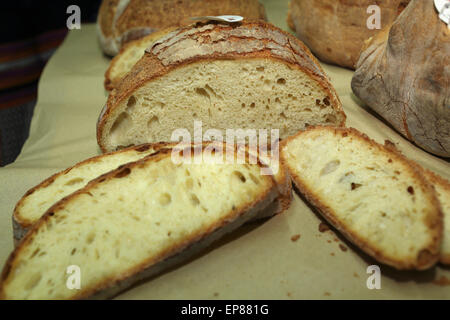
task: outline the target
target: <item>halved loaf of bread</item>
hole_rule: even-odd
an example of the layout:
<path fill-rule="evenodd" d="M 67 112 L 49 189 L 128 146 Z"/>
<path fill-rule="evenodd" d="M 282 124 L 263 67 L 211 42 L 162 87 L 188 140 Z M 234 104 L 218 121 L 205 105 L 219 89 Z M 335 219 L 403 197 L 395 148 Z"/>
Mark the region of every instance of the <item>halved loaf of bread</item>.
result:
<path fill-rule="evenodd" d="M 10 256 L 3 270 L 0 285 L 0 297 L 4 299 L 71 299 L 92 297 L 101 298 L 110 297 L 141 279 L 153 275 L 170 266 L 186 259 L 226 233 L 233 230 L 262 212 L 273 209 L 273 202 L 279 195 L 276 183 L 272 176 L 260 174 L 265 167 L 260 161 L 253 165 L 247 152 L 244 163 L 232 162 L 216 163 L 218 155 L 203 145 L 198 153 L 193 149 L 188 158 L 191 162 L 174 160 L 174 155 L 184 148 L 174 152 L 170 149 L 163 149 L 138 161 L 123 166 L 92 181 L 85 187 L 63 199 L 50 208 L 32 228 Z M 81 284 L 80 289 L 74 290 L 67 286 L 69 265 L 78 267 Z"/>
<path fill-rule="evenodd" d="M 28 230 L 53 204 L 77 190 L 87 185 L 88 182 L 126 163 L 137 161 L 167 145 L 163 143 L 157 144 L 146 144 L 121 150 L 121 151 L 106 154 L 85 160 L 69 168 L 55 174 L 29 190 L 25 194 L 17 203 L 13 215 L 13 235 L 16 243 L 25 235 Z"/>
<path fill-rule="evenodd" d="M 155 32 L 140 39 L 132 41 L 123 46 L 119 53 L 111 60 L 109 67 L 106 71 L 104 85 L 106 90 L 112 90 L 119 82 L 132 68 L 140 59 L 144 54 L 146 49 L 152 46 L 153 43 L 170 32 L 176 29 L 175 27 L 170 28 Z"/>
<path fill-rule="evenodd" d="M 85 160 L 71 167 L 53 175 L 28 191 L 25 194 L 19 201 L 16 206 L 13 215 L 13 233 L 15 244 L 19 242 L 28 231 L 42 216 L 51 206 L 63 198 L 76 191 L 84 187 L 92 180 L 122 165 L 139 160 L 163 148 L 172 148 L 178 145 L 175 143 L 157 143 L 155 144 L 145 144 L 98 156 Z M 273 167 L 274 177 L 277 183 L 280 195 L 276 200 L 276 208 L 275 213 L 280 213 L 289 207 L 292 196 L 291 183 L 286 170 L 277 163 L 275 168 L 270 157 L 260 154 L 260 159 L 266 164 Z M 273 160 L 278 162 L 278 158 Z"/>
<path fill-rule="evenodd" d="M 111 151 L 126 146 L 159 141 L 171 141 L 175 129 L 186 128 L 194 138 L 194 121 L 201 121 L 204 132 L 210 129 L 221 130 L 225 136 L 226 129 L 279 129 L 279 135 L 282 139 L 310 125 L 325 124 L 340 126 L 345 125 L 345 116 L 336 93 L 318 62 L 300 40 L 272 25 L 261 21 L 248 21 L 239 24 L 201 23 L 176 30 L 156 42 L 110 94 L 97 124 L 97 139 L 102 151 Z"/>
<path fill-rule="evenodd" d="M 442 216 L 440 206 L 433 187 L 425 178 L 421 169 L 399 153 L 377 143 L 354 129 L 323 127 L 318 126 L 307 130 L 283 142 L 281 149 L 281 160 L 286 166 L 297 188 L 323 215 L 340 232 L 364 251 L 379 261 L 399 269 L 427 269 L 439 260 L 442 235 Z"/>

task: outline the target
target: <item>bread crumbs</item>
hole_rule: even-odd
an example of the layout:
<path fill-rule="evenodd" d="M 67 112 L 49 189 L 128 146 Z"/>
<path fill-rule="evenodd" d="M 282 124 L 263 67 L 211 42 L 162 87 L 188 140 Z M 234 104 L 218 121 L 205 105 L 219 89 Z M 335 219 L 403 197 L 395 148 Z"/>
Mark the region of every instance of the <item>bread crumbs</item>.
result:
<path fill-rule="evenodd" d="M 323 233 L 324 232 L 328 231 L 331 228 L 325 223 L 321 222 L 319 225 L 319 231 Z"/>
<path fill-rule="evenodd" d="M 301 235 L 299 234 L 295 234 L 297 235 L 293 235 L 291 238 L 291 241 L 294 242 L 298 240 L 299 238 L 300 240 Z"/>

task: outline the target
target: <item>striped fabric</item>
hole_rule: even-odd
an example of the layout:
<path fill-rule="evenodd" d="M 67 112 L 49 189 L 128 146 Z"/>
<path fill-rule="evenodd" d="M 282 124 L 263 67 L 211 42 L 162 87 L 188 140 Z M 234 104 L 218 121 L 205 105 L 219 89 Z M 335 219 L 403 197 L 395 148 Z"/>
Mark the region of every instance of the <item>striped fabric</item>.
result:
<path fill-rule="evenodd" d="M 23 144 L 28 136 L 31 119 L 37 96 L 37 83 L 45 64 L 63 40 L 67 33 L 67 29 L 60 29 L 46 32 L 25 40 L 0 44 L 0 166 L 3 166 L 15 160 L 20 151 Z"/>

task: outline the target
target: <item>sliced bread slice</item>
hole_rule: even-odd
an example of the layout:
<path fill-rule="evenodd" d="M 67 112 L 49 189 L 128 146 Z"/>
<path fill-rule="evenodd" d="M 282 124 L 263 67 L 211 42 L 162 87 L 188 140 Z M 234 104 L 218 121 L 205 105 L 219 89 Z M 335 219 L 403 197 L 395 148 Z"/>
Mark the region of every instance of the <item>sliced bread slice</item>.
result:
<path fill-rule="evenodd" d="M 201 122 L 204 132 L 210 129 L 220 130 L 224 136 L 227 129 L 253 129 L 259 134 L 259 129 L 279 129 L 279 137 L 283 139 L 310 125 L 325 124 L 340 126 L 345 124 L 345 116 L 336 92 L 322 68 L 306 47 L 295 37 L 268 23 L 260 21 L 247 21 L 238 24 L 202 23 L 175 30 L 155 43 L 109 95 L 106 105 L 100 114 L 97 126 L 97 140 L 103 152 L 112 151 L 121 147 L 149 142 L 170 141 L 175 130 L 185 128 L 194 137 L 194 121 Z"/>
<path fill-rule="evenodd" d="M 32 228 L 10 256 L 3 270 L 0 283 L 0 297 L 4 299 L 71 299 L 92 297 L 101 298 L 110 297 L 141 279 L 153 275 L 174 264 L 186 259 L 226 233 L 235 229 L 262 211 L 273 209 L 271 205 L 278 196 L 278 189 L 272 176 L 260 175 L 264 164 L 251 162 L 214 164 L 215 155 L 202 146 L 200 154 L 203 158 L 201 164 L 196 164 L 196 160 L 178 163 L 173 160 L 172 150 L 164 149 L 139 161 L 125 165 L 90 182 L 87 186 L 56 203 Z M 67 269 L 71 266 L 79 267 L 81 286 L 79 290 L 72 290 L 67 286 L 68 278 Z"/>
<path fill-rule="evenodd" d="M 136 161 L 158 150 L 167 144 L 162 143 L 158 144 L 146 144 L 121 150 L 121 151 L 106 154 L 88 159 L 53 175 L 36 186 L 27 191 L 23 197 L 17 202 L 13 215 L 13 235 L 16 244 L 26 233 L 30 228 L 53 204 L 77 190 L 87 185 L 88 182 L 126 163 Z"/>
<path fill-rule="evenodd" d="M 286 166 L 297 188 L 323 215 L 340 232 L 364 251 L 379 261 L 399 269 L 426 269 L 435 264 L 439 259 L 442 234 L 442 215 L 438 199 L 433 188 L 423 175 L 421 168 L 398 153 L 376 142 L 354 129 L 323 127 L 310 128 L 283 142 L 281 149 L 281 160 Z"/>
<path fill-rule="evenodd" d="M 424 170 L 425 175 L 429 182 L 433 185 L 438 196 L 443 214 L 444 227 L 443 238 L 441 249 L 440 262 L 447 265 L 450 265 L 450 182 L 427 169 Z"/>
<path fill-rule="evenodd" d="M 109 67 L 106 71 L 104 85 L 106 90 L 112 90 L 119 82 L 132 68 L 142 57 L 144 54 L 146 49 L 152 46 L 154 42 L 175 29 L 175 27 L 170 28 L 155 32 L 140 39 L 132 41 L 124 45 L 119 52 L 111 61 Z"/>
<path fill-rule="evenodd" d="M 156 143 L 154 144 L 145 144 L 98 156 L 85 160 L 71 167 L 53 175 L 28 191 L 25 194 L 19 201 L 14 209 L 13 218 L 13 233 L 14 241 L 16 245 L 30 229 L 52 205 L 68 195 L 85 186 L 92 180 L 122 165 L 139 160 L 163 148 L 172 148 L 179 145 L 176 143 Z M 274 167 L 273 171 L 280 195 L 274 204 L 277 208 L 273 213 L 280 213 L 288 208 L 292 199 L 292 191 L 290 179 L 284 167 L 280 166 L 277 159 L 272 159 L 267 155 L 260 154 L 260 160 L 270 167 Z M 271 163 L 276 160 L 278 163 Z M 263 217 L 258 215 L 258 219 Z"/>

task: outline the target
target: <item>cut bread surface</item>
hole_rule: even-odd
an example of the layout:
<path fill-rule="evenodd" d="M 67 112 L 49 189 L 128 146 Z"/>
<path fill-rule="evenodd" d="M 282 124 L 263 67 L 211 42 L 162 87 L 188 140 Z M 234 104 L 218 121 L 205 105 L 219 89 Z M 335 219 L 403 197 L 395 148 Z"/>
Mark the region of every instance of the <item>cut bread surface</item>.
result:
<path fill-rule="evenodd" d="M 278 129 L 282 139 L 310 125 L 325 124 L 340 126 L 345 124 L 345 115 L 335 91 L 315 59 L 298 39 L 269 24 L 261 22 L 250 22 L 235 26 L 207 24 L 174 31 L 156 42 L 120 83 L 110 95 L 97 125 L 97 140 L 103 151 L 112 151 L 124 146 L 157 141 L 171 141 L 174 130 L 184 128 L 193 136 L 194 121 L 202 121 L 202 130 L 217 129 L 225 133 L 225 129 Z"/>
<path fill-rule="evenodd" d="M 399 154 L 371 140 L 354 129 L 323 127 L 314 127 L 283 142 L 281 153 L 281 157 L 298 189 L 323 215 L 331 223 L 351 241 L 379 261 L 400 269 L 426 269 L 438 261 L 442 234 L 442 219 L 439 203 L 432 187 L 427 181 L 418 167 Z"/>
<path fill-rule="evenodd" d="M 215 164 L 208 161 L 212 155 L 203 152 L 204 162 L 200 164 L 176 164 L 172 159 L 170 149 L 163 149 L 141 160 L 121 167 L 91 182 L 85 187 L 54 205 L 30 231 L 11 255 L 3 271 L 0 286 L 0 296 L 5 299 L 61 299 L 82 298 L 101 293 L 108 297 L 108 290 L 124 284 L 130 285 L 137 279 L 169 258 L 220 230 L 233 231 L 226 226 L 237 227 L 271 205 L 279 194 L 272 176 L 260 175 L 262 164 Z M 81 269 L 81 290 L 71 290 L 66 287 L 67 276 L 66 269 L 73 264 Z"/>
<path fill-rule="evenodd" d="M 101 155 L 83 161 L 50 177 L 31 189 L 20 199 L 15 208 L 13 216 L 13 236 L 16 244 L 20 241 L 33 224 L 37 222 L 47 210 L 54 204 L 66 196 L 87 185 L 88 182 L 122 165 L 136 161 L 156 152 L 162 148 L 174 148 L 180 145 L 176 143 L 156 143 L 154 144 L 144 144 L 114 152 Z M 291 183 L 289 178 L 285 169 L 279 165 L 278 159 L 272 159 L 269 154 L 265 155 L 254 152 L 257 157 L 268 166 L 274 168 L 271 169 L 280 192 L 280 196 L 276 201 L 277 209 L 274 213 L 280 213 L 289 207 L 292 196 Z"/>
<path fill-rule="evenodd" d="M 166 144 L 147 144 L 122 150 L 118 152 L 106 154 L 88 159 L 77 164 L 52 176 L 30 190 L 20 199 L 15 208 L 13 218 L 14 239 L 17 241 L 21 239 L 32 225 L 55 203 L 66 196 L 87 185 L 88 182 L 103 174 L 115 169 L 121 165 L 141 159 L 146 156 L 153 153 Z"/>
<path fill-rule="evenodd" d="M 436 191 L 441 207 L 443 214 L 443 237 L 441 249 L 441 253 L 440 262 L 447 265 L 450 265 L 450 182 L 447 180 L 430 171 L 425 169 L 424 172 L 427 179 L 434 187 Z"/>

